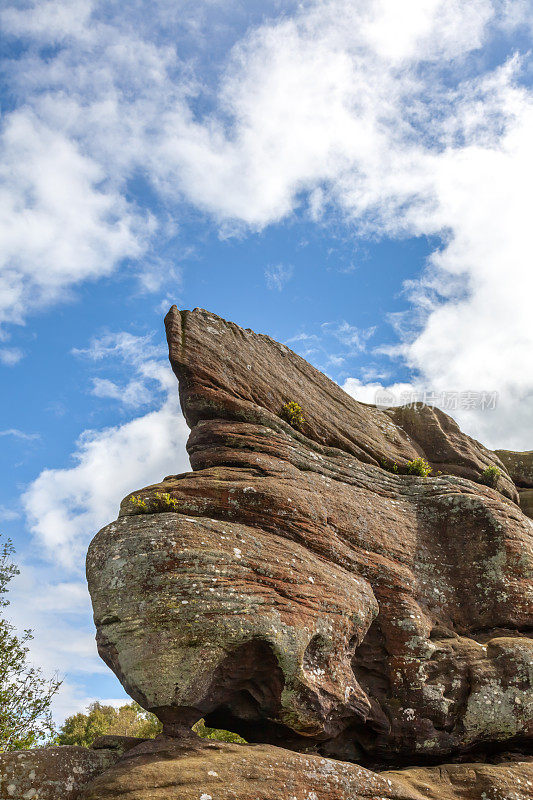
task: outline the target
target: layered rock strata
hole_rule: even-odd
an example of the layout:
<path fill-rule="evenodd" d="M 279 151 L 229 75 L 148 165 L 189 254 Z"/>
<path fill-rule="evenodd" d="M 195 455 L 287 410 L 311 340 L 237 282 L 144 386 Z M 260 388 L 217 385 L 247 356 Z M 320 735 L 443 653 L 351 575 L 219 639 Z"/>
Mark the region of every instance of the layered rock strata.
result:
<path fill-rule="evenodd" d="M 214 725 L 240 732 L 246 739 L 373 766 L 418 764 L 514 748 L 526 750 L 533 730 L 532 558 L 533 526 L 517 504 L 516 487 L 500 458 L 463 433 L 444 413 L 425 407 L 384 411 L 357 402 L 285 346 L 200 310 L 179 312 L 174 306 L 166 318 L 171 364 L 179 380 L 182 408 L 192 431 L 187 445 L 193 472 L 168 477 L 125 498 L 118 520 L 102 530 L 91 543 L 86 563 L 100 653 L 135 699 L 160 717 L 169 736 L 203 716 Z M 399 474 L 389 470 L 423 456 L 434 467 L 431 478 Z M 283 406 L 290 401 L 300 405 L 305 421 L 296 429 L 283 419 Z M 502 472 L 496 490 L 482 485 L 484 471 L 492 465 Z M 302 758 L 285 752 L 280 761 Z"/>
<path fill-rule="evenodd" d="M 94 780 L 82 793 L 78 800 L 439 800 L 530 800 L 533 795 L 533 763 L 529 761 L 488 764 L 471 763 L 443 765 L 431 768 L 417 768 L 376 773 L 357 765 L 316 756 L 299 754 L 268 745 L 238 745 L 185 738 L 179 739 L 161 739 L 134 749 L 114 767 Z"/>

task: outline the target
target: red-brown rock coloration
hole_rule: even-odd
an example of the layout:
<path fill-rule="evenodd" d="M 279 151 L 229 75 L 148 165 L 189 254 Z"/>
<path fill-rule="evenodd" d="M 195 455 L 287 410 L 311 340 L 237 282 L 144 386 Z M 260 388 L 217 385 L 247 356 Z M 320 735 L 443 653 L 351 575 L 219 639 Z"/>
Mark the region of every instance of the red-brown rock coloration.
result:
<path fill-rule="evenodd" d="M 533 586 L 533 523 L 520 509 L 515 485 L 500 458 L 466 435 L 443 412 L 420 406 L 383 411 L 357 402 L 285 346 L 200 310 L 179 312 L 174 306 L 166 318 L 171 364 L 179 380 L 181 404 L 192 431 L 187 445 L 193 472 L 171 476 L 124 499 L 118 520 L 100 531 L 91 544 L 86 562 L 100 653 L 134 698 L 161 718 L 166 736 L 176 736 L 202 716 L 211 724 L 238 732 L 261 747 L 201 746 L 162 737 L 157 750 L 132 751 L 88 797 L 142 797 L 142 785 L 151 786 L 153 798 L 359 798 L 513 798 L 501 789 L 531 778 L 531 766 L 455 764 L 382 776 L 322 756 L 379 768 L 484 758 L 509 748 L 525 753 L 533 731 Z M 402 474 L 409 461 L 426 458 L 433 470 L 430 477 Z M 297 402 L 305 419 L 294 428 L 284 419 L 284 405 Z M 197 780 L 198 757 L 206 769 L 223 776 L 222 782 Z M 491 466 L 501 471 L 495 490 L 483 485 L 483 472 Z M 294 788 L 280 795 L 291 774 Z M 252 772 L 264 787 L 256 792 Z"/>

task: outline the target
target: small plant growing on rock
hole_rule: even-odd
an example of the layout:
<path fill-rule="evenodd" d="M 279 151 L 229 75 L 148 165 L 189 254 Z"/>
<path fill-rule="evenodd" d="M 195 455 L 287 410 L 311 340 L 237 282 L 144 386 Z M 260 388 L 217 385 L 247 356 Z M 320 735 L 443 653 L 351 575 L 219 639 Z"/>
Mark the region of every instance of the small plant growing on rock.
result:
<path fill-rule="evenodd" d="M 176 511 L 179 505 L 179 501 L 171 497 L 169 493 L 163 493 L 157 492 L 154 498 L 148 501 L 148 502 L 139 496 L 133 495 L 130 497 L 130 501 L 133 505 L 137 513 L 141 514 L 146 513 L 152 513 L 170 511 Z"/>
<path fill-rule="evenodd" d="M 301 430 L 305 420 L 301 406 L 292 400 L 283 405 L 281 412 L 281 417 L 291 425 L 295 429 Z"/>
<path fill-rule="evenodd" d="M 173 511 L 177 510 L 179 503 L 176 499 L 171 497 L 169 493 L 163 493 L 157 492 L 155 496 L 156 499 L 157 511 Z"/>
<path fill-rule="evenodd" d="M 131 502 L 138 513 L 148 513 L 149 510 L 148 505 L 145 500 L 144 500 L 139 496 L 132 495 L 130 498 L 130 502 Z"/>
<path fill-rule="evenodd" d="M 395 474 L 403 474 L 416 475 L 426 477 L 430 475 L 432 471 L 431 467 L 427 461 L 421 457 L 410 461 L 409 461 L 404 465 L 400 465 L 396 462 L 385 459 L 380 460 L 382 467 Z"/>
<path fill-rule="evenodd" d="M 490 466 L 484 470 L 481 477 L 481 482 L 485 485 L 491 488 L 496 488 L 501 474 L 501 472 L 496 466 Z"/>
<path fill-rule="evenodd" d="M 381 459 L 381 466 L 385 469 L 395 474 L 399 474 L 400 470 L 397 463 L 386 459 Z"/>
<path fill-rule="evenodd" d="M 246 740 L 242 738 L 239 734 L 229 731 L 221 729 L 217 729 L 206 726 L 203 718 L 193 725 L 192 729 L 196 734 L 202 738 L 234 743 L 247 744 Z"/>
<path fill-rule="evenodd" d="M 428 477 L 432 471 L 431 467 L 427 461 L 420 457 L 408 462 L 406 468 L 406 473 L 411 475 L 415 475 L 423 477 Z"/>

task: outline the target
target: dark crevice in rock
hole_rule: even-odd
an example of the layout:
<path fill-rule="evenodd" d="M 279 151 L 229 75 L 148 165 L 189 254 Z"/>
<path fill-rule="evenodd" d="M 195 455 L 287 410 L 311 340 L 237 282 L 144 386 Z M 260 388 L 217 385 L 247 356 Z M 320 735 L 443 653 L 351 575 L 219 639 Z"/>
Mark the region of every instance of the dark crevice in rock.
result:
<path fill-rule="evenodd" d="M 205 707 L 201 708 L 207 715 L 217 713 L 220 720 L 224 714 L 228 714 L 228 721 L 233 718 L 254 721 L 276 716 L 279 712 L 281 693 L 285 683 L 283 673 L 269 644 L 260 640 L 253 640 L 244 644 L 232 652 L 222 661 L 214 672 L 206 698 Z M 227 728 L 227 724 L 222 724 L 217 727 Z"/>
<path fill-rule="evenodd" d="M 492 639 L 500 637 L 518 637 L 531 638 L 533 631 L 533 625 L 531 626 L 509 627 L 491 627 L 473 628 L 468 630 L 468 636 L 478 642 L 484 644 Z"/>

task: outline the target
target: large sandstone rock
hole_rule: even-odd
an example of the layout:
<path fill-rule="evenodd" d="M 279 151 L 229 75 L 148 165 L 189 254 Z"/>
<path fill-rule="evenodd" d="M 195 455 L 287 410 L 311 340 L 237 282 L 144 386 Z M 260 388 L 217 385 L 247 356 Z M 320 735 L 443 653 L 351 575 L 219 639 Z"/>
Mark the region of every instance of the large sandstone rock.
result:
<path fill-rule="evenodd" d="M 80 790 L 95 777 L 115 763 L 119 754 L 116 750 L 107 748 L 96 750 L 73 746 L 61 746 L 9 752 L 0 754 L 0 800 L 77 800 Z"/>
<path fill-rule="evenodd" d="M 171 363 L 179 379 L 182 407 L 192 430 L 188 445 L 193 472 L 169 477 L 124 499 L 118 520 L 102 530 L 89 546 L 87 573 L 94 609 L 99 652 L 135 699 L 158 715 L 169 734 L 205 715 L 209 723 L 241 732 L 249 741 L 271 742 L 368 764 L 405 764 L 497 748 L 507 742 L 522 748 L 533 732 L 533 641 L 529 635 L 533 621 L 533 525 L 517 505 L 514 485 L 496 456 L 465 435 L 443 413 L 424 409 L 385 413 L 357 402 L 284 346 L 199 310 L 179 313 L 174 307 L 167 318 Z M 399 464 L 422 455 L 443 473 L 429 478 L 394 474 L 379 465 L 393 461 Z M 299 402 L 306 421 L 298 431 L 280 417 L 287 401 Z M 497 492 L 479 483 L 483 470 L 491 463 L 503 470 Z"/>
<path fill-rule="evenodd" d="M 373 406 L 355 401 L 336 384 L 287 347 L 264 335 L 256 334 L 201 309 L 181 312 L 173 305 L 165 320 L 171 365 L 179 380 L 182 408 L 190 428 L 205 419 L 227 419 L 269 426 L 278 422 L 281 408 L 290 399 L 305 409 L 305 423 L 301 431 L 312 441 L 352 454 L 361 462 L 377 465 L 391 461 L 400 464 L 421 456 L 427 459 L 436 470 L 481 481 L 483 470 L 495 465 L 503 471 L 499 490 L 516 501 L 516 490 L 497 455 L 460 431 L 456 423 L 441 411 L 420 404 L 384 412 Z"/>
<path fill-rule="evenodd" d="M 162 740 L 134 750 L 114 768 L 103 774 L 87 787 L 80 800 L 204 800 L 504 800 L 530 800 L 533 795 L 533 764 L 527 761 L 502 764 L 448 764 L 437 767 L 375 773 L 356 765 L 310 755 L 298 754 L 267 745 L 234 745 L 222 743 Z"/>

